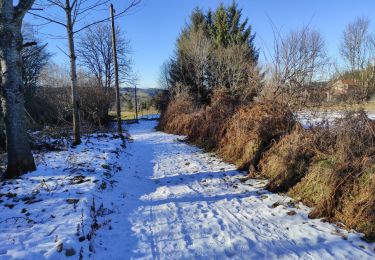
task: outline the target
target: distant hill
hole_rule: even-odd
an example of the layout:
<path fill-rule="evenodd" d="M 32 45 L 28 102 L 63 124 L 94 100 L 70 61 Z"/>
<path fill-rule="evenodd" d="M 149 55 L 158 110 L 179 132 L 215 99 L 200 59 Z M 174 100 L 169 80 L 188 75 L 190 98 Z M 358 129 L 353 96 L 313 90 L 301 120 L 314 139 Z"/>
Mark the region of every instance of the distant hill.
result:
<path fill-rule="evenodd" d="M 154 88 L 137 88 L 137 94 L 139 98 L 145 98 L 145 99 L 154 97 L 158 92 L 162 91 L 162 89 Z M 121 88 L 120 90 L 121 94 L 133 97 L 134 95 L 134 88 L 127 87 L 125 88 Z"/>
<path fill-rule="evenodd" d="M 143 108 L 143 109 L 148 110 L 152 107 L 155 108 L 155 102 L 153 98 L 159 93 L 164 90 L 156 88 L 137 88 L 138 107 L 139 106 Z M 134 88 L 130 88 L 128 87 L 126 88 L 122 88 L 120 89 L 121 95 L 122 103 L 121 103 L 123 111 L 133 111 L 134 109 L 135 104 L 134 93 Z"/>

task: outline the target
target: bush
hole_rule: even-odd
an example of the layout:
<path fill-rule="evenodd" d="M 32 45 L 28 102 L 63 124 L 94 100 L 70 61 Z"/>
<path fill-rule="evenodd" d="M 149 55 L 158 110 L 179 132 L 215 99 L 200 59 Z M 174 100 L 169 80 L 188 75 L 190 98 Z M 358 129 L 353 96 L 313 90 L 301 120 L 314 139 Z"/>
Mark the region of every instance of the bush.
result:
<path fill-rule="evenodd" d="M 31 97 L 27 99 L 25 105 L 26 109 L 29 113 L 32 118 L 32 123 L 36 123 L 41 126 L 50 125 L 48 126 L 57 125 L 64 125 L 72 121 L 72 109 L 70 92 L 70 88 L 66 87 L 45 87 L 43 88 L 39 88 L 35 94 Z"/>
<path fill-rule="evenodd" d="M 190 121 L 194 117 L 193 114 L 198 110 L 195 105 L 191 97 L 187 93 L 183 93 L 174 97 L 168 105 L 164 112 L 162 114 L 159 122 L 158 129 L 162 130 L 169 133 L 187 135 L 189 134 L 187 127 L 190 125 Z"/>
<path fill-rule="evenodd" d="M 375 122 L 370 120 L 363 111 L 351 112 L 344 117 L 330 124 L 326 122 L 305 130 L 300 124 L 295 122 L 293 114 L 285 105 L 272 101 L 266 101 L 255 103 L 245 106 L 238 106 L 223 90 L 214 94 L 211 105 L 203 108 L 198 109 L 190 97 L 186 95 L 174 99 L 168 106 L 160 121 L 159 128 L 171 133 L 187 135 L 189 140 L 205 148 L 216 150 L 223 158 L 236 164 L 241 168 L 250 168 L 249 177 L 265 177 L 270 179 L 267 188 L 274 192 L 286 192 L 291 196 L 314 208 L 308 215 L 313 218 L 324 217 L 331 221 L 341 221 L 349 228 L 353 228 L 364 233 L 367 240 L 375 240 Z"/>
<path fill-rule="evenodd" d="M 307 171 L 310 161 L 314 154 L 313 149 L 311 149 L 312 137 L 311 131 L 305 131 L 300 124 L 297 124 L 294 130 L 283 138 L 268 151 L 260 162 L 260 167 L 262 170 L 261 175 L 269 179 L 270 180 L 267 186 L 267 189 L 273 192 L 286 192 L 298 182 L 300 181 Z"/>
<path fill-rule="evenodd" d="M 190 131 L 188 135 L 188 139 L 192 142 L 197 144 L 208 150 L 218 149 L 221 141 L 224 137 L 227 130 L 228 123 L 228 119 L 233 115 L 237 106 L 237 103 L 226 88 L 220 88 L 215 90 L 212 97 L 210 106 L 208 106 L 202 109 L 197 113 L 196 113 L 190 125 Z"/>
<path fill-rule="evenodd" d="M 69 87 L 49 87 L 47 88 L 40 88 L 33 97 L 27 100 L 25 106 L 32 119 L 32 123 L 35 123 L 41 126 L 50 125 L 48 126 L 65 125 L 70 125 L 72 121 L 72 115 L 71 92 Z M 109 121 L 108 111 L 112 104 L 114 99 L 113 91 L 106 91 L 101 88 L 88 86 L 84 86 L 79 89 L 81 104 L 81 119 L 86 122 L 101 127 L 106 125 Z"/>
<path fill-rule="evenodd" d="M 352 228 L 364 233 L 367 239 L 371 240 L 375 239 L 375 165 L 374 161 L 370 165 L 361 169 L 356 169 L 349 165 L 338 165 L 337 161 L 330 158 L 318 160 L 312 163 L 306 176 L 294 187 L 290 190 L 288 194 L 310 206 L 314 206 L 314 209 L 310 212 L 309 217 L 314 218 L 326 217 L 329 221 L 339 221 L 345 223 L 348 228 Z"/>
<path fill-rule="evenodd" d="M 280 137 L 290 132 L 295 123 L 293 115 L 287 107 L 279 103 L 265 102 L 260 102 L 251 105 L 242 107 L 229 119 L 226 133 L 220 144 L 219 153 L 227 160 L 233 162 L 241 168 L 249 168 L 256 169 L 263 153 L 269 149 L 272 143 L 277 141 Z"/>
<path fill-rule="evenodd" d="M 108 113 L 114 99 L 114 90 L 109 90 L 107 91 L 102 88 L 98 87 L 81 87 L 79 91 L 80 92 L 81 106 L 81 113 L 84 120 L 93 124 L 100 127 L 108 125 L 109 119 Z"/>
<path fill-rule="evenodd" d="M 209 150 L 217 149 L 221 140 L 225 135 L 227 124 L 227 120 L 232 116 L 235 111 L 237 104 L 230 94 L 228 90 L 224 88 L 220 88 L 215 90 L 212 97 L 211 105 L 198 109 L 189 95 L 177 95 L 168 106 L 164 113 L 162 113 L 161 121 L 159 123 L 159 129 L 163 130 L 170 133 L 181 134 L 186 135 L 189 141 Z"/>
<path fill-rule="evenodd" d="M 331 221 L 339 221 L 345 223 L 350 228 L 354 228 L 364 233 L 369 240 L 375 240 L 375 133 L 375 123 L 367 118 L 363 111 L 348 113 L 345 117 L 334 122 L 332 126 L 319 126 L 306 130 L 298 128 L 284 138 L 268 151 L 260 164 L 263 176 L 270 178 L 268 187 L 271 191 L 286 192 L 291 196 L 314 208 L 309 215 L 311 218 L 324 217 Z"/>
<path fill-rule="evenodd" d="M 362 173 L 358 177 L 353 179 L 351 184 L 349 187 L 350 192 L 343 195 L 341 202 L 341 210 L 336 210 L 335 219 L 342 221 L 349 227 L 360 231 L 364 233 L 369 241 L 375 241 L 375 170 L 375 165 L 373 162 L 372 164 L 364 168 Z"/>

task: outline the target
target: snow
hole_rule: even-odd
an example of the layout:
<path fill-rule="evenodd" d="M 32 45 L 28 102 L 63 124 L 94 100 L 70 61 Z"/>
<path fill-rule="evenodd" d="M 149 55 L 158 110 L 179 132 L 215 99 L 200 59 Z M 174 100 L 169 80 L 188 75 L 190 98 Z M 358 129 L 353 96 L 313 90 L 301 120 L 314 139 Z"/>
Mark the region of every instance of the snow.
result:
<path fill-rule="evenodd" d="M 81 255 L 85 259 L 256 259 L 375 259 L 375 245 L 363 241 L 360 234 L 353 231 L 349 232 L 329 223 L 308 219 L 309 208 L 293 202 L 290 198 L 268 192 L 263 188 L 267 181 L 251 180 L 241 184 L 237 178 L 244 176 L 232 165 L 224 162 L 216 156 L 184 143 L 182 136 L 171 135 L 155 131 L 156 121 L 143 121 L 128 126 L 132 139 L 123 150 L 121 139 L 113 138 L 112 134 L 85 137 L 83 144 L 76 148 L 38 156 L 38 170 L 17 180 L 9 182 L 0 187 L 0 193 L 9 195 L 0 196 L 0 212 L 0 259 L 64 259 L 74 250 L 74 259 Z M 15 205 L 11 210 L 9 204 Z M 95 210 L 92 209 L 94 199 Z"/>
<path fill-rule="evenodd" d="M 315 111 L 316 112 L 308 111 L 302 111 L 304 112 L 299 112 L 297 115 L 298 120 L 300 121 L 303 126 L 303 127 L 308 128 L 312 126 L 322 122 L 323 120 L 327 120 L 330 123 L 337 119 L 344 117 L 345 113 L 344 111 Z M 367 115 L 370 119 L 375 120 L 375 111 L 366 111 Z"/>
<path fill-rule="evenodd" d="M 62 258 L 66 249 L 74 248 L 77 254 L 82 246 L 78 244 L 77 225 L 83 222 L 89 223 L 90 208 L 93 198 L 104 195 L 101 186 L 103 182 L 110 186 L 111 181 L 107 178 L 111 172 L 105 168 L 109 167 L 116 161 L 121 149 L 121 139 L 112 139 L 112 135 L 94 135 L 84 139 L 84 144 L 77 148 L 59 152 L 51 152 L 44 155 L 36 155 L 38 170 L 32 173 L 25 175 L 21 179 L 4 182 L 0 189 L 0 241 L 0 259 L 16 258 L 21 259 L 39 259 L 44 258 L 57 259 Z M 56 248 L 63 243 L 63 253 L 58 253 Z M 120 169 L 112 168 L 113 173 Z"/>

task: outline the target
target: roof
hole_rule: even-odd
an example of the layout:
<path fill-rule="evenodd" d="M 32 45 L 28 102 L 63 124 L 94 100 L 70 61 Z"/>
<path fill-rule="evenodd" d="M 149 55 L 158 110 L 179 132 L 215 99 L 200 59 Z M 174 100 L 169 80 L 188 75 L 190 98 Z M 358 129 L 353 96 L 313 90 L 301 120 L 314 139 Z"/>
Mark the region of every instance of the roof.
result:
<path fill-rule="evenodd" d="M 354 81 L 354 80 L 349 79 L 345 79 L 341 81 L 343 82 L 341 83 L 348 85 L 354 86 L 357 85 Z"/>

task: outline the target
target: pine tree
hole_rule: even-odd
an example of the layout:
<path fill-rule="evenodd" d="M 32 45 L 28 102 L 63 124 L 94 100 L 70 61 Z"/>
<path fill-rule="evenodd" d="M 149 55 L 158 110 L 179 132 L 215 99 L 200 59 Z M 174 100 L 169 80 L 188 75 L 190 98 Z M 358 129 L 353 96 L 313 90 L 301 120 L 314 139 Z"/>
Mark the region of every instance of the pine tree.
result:
<path fill-rule="evenodd" d="M 259 54 L 254 44 L 255 34 L 252 34 L 252 30 L 247 19 L 242 20 L 242 8 L 241 10 L 234 0 L 231 5 L 226 7 L 222 4 L 214 11 L 208 10 L 205 14 L 202 9 L 196 8 L 191 14 L 189 23 L 183 29 L 177 40 L 175 55 L 171 60 L 169 64 L 169 86 L 178 86 L 178 91 L 182 90 L 187 92 L 196 100 L 198 104 L 205 104 L 210 102 L 210 95 L 213 90 L 218 87 L 226 87 L 230 89 L 234 87 L 233 84 L 243 84 L 242 90 L 246 86 L 248 79 L 247 71 L 249 67 L 256 67 Z M 238 56 L 243 68 L 238 68 L 239 64 L 234 56 Z M 172 91 L 176 92 L 177 88 Z"/>

